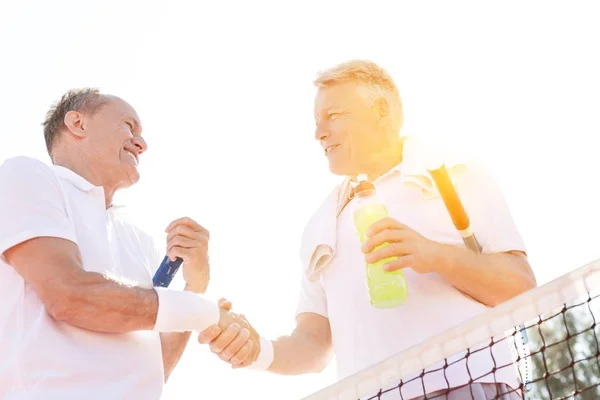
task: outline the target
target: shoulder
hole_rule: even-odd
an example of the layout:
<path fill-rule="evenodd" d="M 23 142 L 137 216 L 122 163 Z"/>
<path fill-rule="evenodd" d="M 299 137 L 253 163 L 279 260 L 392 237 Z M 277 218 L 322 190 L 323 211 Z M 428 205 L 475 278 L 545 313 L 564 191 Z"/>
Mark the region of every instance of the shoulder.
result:
<path fill-rule="evenodd" d="M 489 181 L 493 181 L 493 177 L 485 165 L 485 162 L 473 152 L 462 149 L 455 143 L 443 141 L 435 141 L 412 137 L 405 138 L 405 147 L 404 154 L 405 162 L 408 172 L 418 174 L 428 170 L 432 170 L 444 165 L 455 184 L 480 184 Z"/>
<path fill-rule="evenodd" d="M 60 183 L 52 167 L 37 159 L 23 156 L 6 159 L 0 166 L 0 188 L 15 197 L 26 196 L 33 196 L 60 195 Z"/>
<path fill-rule="evenodd" d="M 14 178 L 24 176 L 31 176 L 52 177 L 54 174 L 50 166 L 39 160 L 31 157 L 23 156 L 19 156 L 7 159 L 0 165 L 0 176 Z"/>

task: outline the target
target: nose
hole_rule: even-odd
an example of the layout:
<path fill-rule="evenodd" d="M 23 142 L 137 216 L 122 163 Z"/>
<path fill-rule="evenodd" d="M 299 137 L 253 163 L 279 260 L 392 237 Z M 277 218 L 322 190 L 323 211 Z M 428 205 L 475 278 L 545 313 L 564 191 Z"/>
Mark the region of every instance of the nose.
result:
<path fill-rule="evenodd" d="M 147 144 L 144 138 L 137 136 L 132 139 L 132 144 L 136 147 L 138 154 L 139 155 L 143 153 L 147 150 Z"/>
<path fill-rule="evenodd" d="M 324 123 L 319 123 L 316 127 L 314 136 L 316 140 L 321 141 L 325 140 L 330 134 L 329 131 Z"/>

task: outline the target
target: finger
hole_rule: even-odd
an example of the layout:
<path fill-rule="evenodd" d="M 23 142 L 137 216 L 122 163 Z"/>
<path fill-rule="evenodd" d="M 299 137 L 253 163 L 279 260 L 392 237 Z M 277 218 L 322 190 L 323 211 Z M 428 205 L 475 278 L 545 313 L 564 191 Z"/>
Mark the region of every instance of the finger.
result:
<path fill-rule="evenodd" d="M 409 245 L 405 243 L 392 243 L 386 246 L 365 255 L 365 259 L 367 263 L 372 264 L 384 259 L 392 257 L 401 257 L 412 253 Z"/>
<path fill-rule="evenodd" d="M 178 257 L 183 259 L 184 260 L 188 260 L 192 258 L 194 251 L 194 249 L 179 247 L 180 246 L 176 246 L 167 251 L 167 256 L 172 260 L 174 260 Z"/>
<path fill-rule="evenodd" d="M 246 360 L 246 363 L 251 364 L 258 359 L 259 354 L 261 350 L 260 342 L 260 338 L 256 338 L 253 344 L 254 344 L 252 352 Z"/>
<path fill-rule="evenodd" d="M 257 360 L 260 350 L 260 344 L 256 344 L 253 342 L 253 347 L 251 353 L 247 356 L 245 360 L 239 364 L 232 364 L 234 369 L 237 368 L 241 368 L 249 366 Z"/>
<path fill-rule="evenodd" d="M 176 236 L 167 243 L 167 253 L 172 248 L 176 246 L 189 249 L 199 247 L 202 243 L 197 241 L 196 240 L 181 236 Z"/>
<path fill-rule="evenodd" d="M 382 244 L 387 243 L 401 242 L 406 239 L 409 235 L 407 230 L 385 229 L 378 232 L 372 236 L 366 241 L 362 247 L 363 253 L 368 253 Z"/>
<path fill-rule="evenodd" d="M 250 355 L 254 346 L 253 342 L 249 339 L 242 347 L 234 356 L 231 360 L 231 363 L 235 365 L 243 363 Z"/>
<path fill-rule="evenodd" d="M 409 255 L 405 255 L 407 256 L 400 257 L 395 260 L 385 264 L 382 267 L 384 271 L 391 272 L 406 268 L 408 268 L 412 267 L 413 263 L 413 256 Z"/>
<path fill-rule="evenodd" d="M 198 342 L 202 344 L 208 344 L 212 342 L 214 340 L 221 334 L 222 330 L 217 324 L 206 329 L 199 334 L 198 338 Z"/>
<path fill-rule="evenodd" d="M 210 348 L 213 353 L 219 354 L 232 342 L 233 342 L 241 330 L 240 326 L 234 323 L 229 326 L 224 332 L 219 335 L 219 337 L 210 343 Z"/>
<path fill-rule="evenodd" d="M 187 226 L 183 225 L 178 225 L 168 232 L 167 238 L 167 242 L 176 236 L 180 236 L 187 237 L 191 239 L 195 239 L 206 238 L 206 234 L 202 232 L 197 232 Z"/>
<path fill-rule="evenodd" d="M 371 225 L 367 231 L 367 236 L 372 236 L 378 232 L 386 229 L 390 229 L 399 230 L 408 228 L 406 225 L 402 224 L 396 220 L 388 217 L 378 221 Z"/>
<path fill-rule="evenodd" d="M 224 298 L 220 298 L 218 302 L 219 307 L 224 309 L 228 311 L 232 309 L 232 302 Z"/>
<path fill-rule="evenodd" d="M 208 236 L 209 232 L 206 228 L 205 228 L 192 219 L 188 217 L 185 217 L 172 221 L 166 229 L 165 232 L 170 232 L 175 226 L 182 225 L 188 226 L 188 227 L 197 232 L 203 232 L 207 234 Z"/>
<path fill-rule="evenodd" d="M 248 341 L 250 334 L 249 329 L 242 329 L 233 341 L 221 352 L 219 357 L 224 361 L 229 362 L 233 356 L 237 354 Z"/>

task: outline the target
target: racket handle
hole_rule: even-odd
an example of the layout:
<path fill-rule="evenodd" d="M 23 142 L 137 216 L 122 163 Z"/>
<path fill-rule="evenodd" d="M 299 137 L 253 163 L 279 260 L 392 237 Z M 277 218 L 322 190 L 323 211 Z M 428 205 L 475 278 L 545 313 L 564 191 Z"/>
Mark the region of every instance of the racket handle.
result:
<path fill-rule="evenodd" d="M 456 191 L 450 178 L 445 165 L 430 171 L 429 172 L 441 196 L 455 227 L 460 233 L 466 247 L 477 253 L 481 253 L 481 247 L 470 227 L 470 220 Z"/>
<path fill-rule="evenodd" d="M 181 265 L 183 261 L 179 256 L 175 261 L 171 261 L 166 255 L 160 266 L 156 272 L 153 278 L 153 285 L 156 287 L 168 287 Z"/>
<path fill-rule="evenodd" d="M 474 234 L 471 233 L 469 236 L 463 236 L 462 238 L 464 243 L 467 248 L 479 254 L 482 250 L 481 246 L 477 240 Z"/>

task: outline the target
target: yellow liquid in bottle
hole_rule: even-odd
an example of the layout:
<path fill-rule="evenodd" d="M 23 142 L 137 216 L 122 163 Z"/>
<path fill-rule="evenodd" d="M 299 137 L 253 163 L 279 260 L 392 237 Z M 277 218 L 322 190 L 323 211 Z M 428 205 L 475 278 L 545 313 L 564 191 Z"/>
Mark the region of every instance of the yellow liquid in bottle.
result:
<path fill-rule="evenodd" d="M 376 263 L 366 265 L 367 282 L 370 302 L 373 307 L 380 308 L 394 308 L 404 303 L 407 299 L 408 293 L 406 281 L 403 270 L 399 270 L 391 272 L 384 271 L 382 267 L 383 265 L 396 259 L 396 257 L 384 259 Z M 366 240 L 366 233 L 369 227 L 376 222 L 388 216 L 388 212 L 385 206 L 380 204 L 367 204 L 358 209 L 354 214 L 354 221 L 361 244 L 364 244 Z M 386 243 L 378 247 L 377 249 L 390 245 Z"/>

